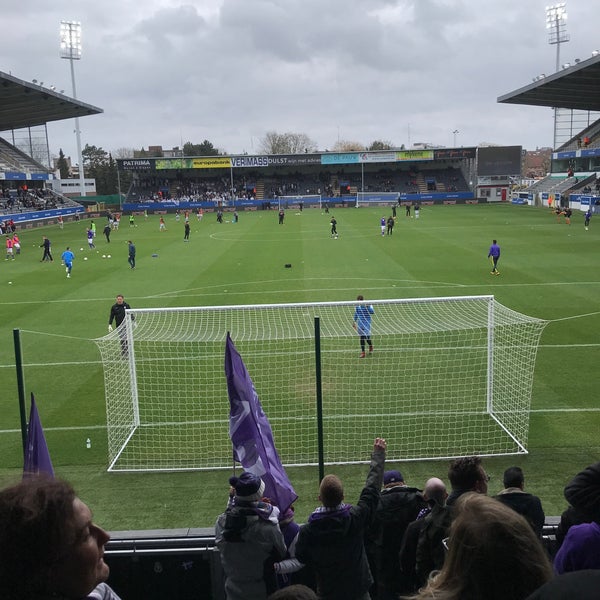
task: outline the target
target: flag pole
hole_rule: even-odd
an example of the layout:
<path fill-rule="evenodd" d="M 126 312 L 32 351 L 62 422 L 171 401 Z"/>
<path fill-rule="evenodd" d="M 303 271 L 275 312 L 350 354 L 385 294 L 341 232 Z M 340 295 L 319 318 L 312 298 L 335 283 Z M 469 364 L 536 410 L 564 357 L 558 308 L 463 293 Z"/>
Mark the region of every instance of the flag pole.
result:
<path fill-rule="evenodd" d="M 314 319 L 315 343 L 315 364 L 316 386 L 317 429 L 318 443 L 318 456 L 319 484 L 324 476 L 324 455 L 323 432 L 322 388 L 321 353 L 320 319 L 317 315 Z"/>
<path fill-rule="evenodd" d="M 25 392 L 21 345 L 20 334 L 20 330 L 16 327 L 13 331 L 15 358 L 19 405 L 23 449 L 24 455 L 26 451 L 27 433 L 27 422 L 25 400 Z"/>

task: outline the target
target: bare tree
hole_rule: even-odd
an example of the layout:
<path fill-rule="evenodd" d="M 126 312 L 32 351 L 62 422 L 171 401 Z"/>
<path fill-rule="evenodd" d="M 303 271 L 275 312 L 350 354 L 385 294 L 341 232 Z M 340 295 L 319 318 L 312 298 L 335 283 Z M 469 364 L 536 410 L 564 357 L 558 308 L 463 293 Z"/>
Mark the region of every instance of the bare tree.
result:
<path fill-rule="evenodd" d="M 365 146 L 359 142 L 347 140 L 338 140 L 333 147 L 333 152 L 344 152 L 363 151 L 365 150 Z"/>
<path fill-rule="evenodd" d="M 133 158 L 135 150 L 132 148 L 125 147 L 121 147 L 112 151 L 111 154 L 115 159 L 126 159 Z"/>
<path fill-rule="evenodd" d="M 297 154 L 311 152 L 315 152 L 318 148 L 315 142 L 305 134 L 288 132 L 281 134 L 274 131 L 271 131 L 266 133 L 259 143 L 260 154 Z"/>
<path fill-rule="evenodd" d="M 395 148 L 392 142 L 387 140 L 374 140 L 367 148 L 367 150 L 373 151 L 390 150 Z"/>

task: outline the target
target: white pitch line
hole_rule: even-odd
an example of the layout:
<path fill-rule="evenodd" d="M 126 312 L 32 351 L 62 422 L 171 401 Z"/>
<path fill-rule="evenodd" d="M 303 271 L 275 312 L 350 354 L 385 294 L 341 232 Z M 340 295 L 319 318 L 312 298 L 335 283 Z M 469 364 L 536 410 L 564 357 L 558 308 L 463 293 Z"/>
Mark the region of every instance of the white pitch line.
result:
<path fill-rule="evenodd" d="M 528 412 L 537 414 L 550 413 L 595 413 L 600 412 L 600 407 L 593 407 L 591 408 L 556 408 L 532 409 Z M 397 413 L 395 414 L 387 413 L 379 415 L 346 415 L 346 418 L 358 418 L 375 417 L 388 418 L 391 416 L 403 417 L 412 416 L 420 416 L 427 417 L 439 415 L 446 416 L 451 416 L 456 414 L 449 411 L 431 413 Z M 226 418 L 224 419 L 213 419 L 179 422 L 168 422 L 152 423 L 141 426 L 145 427 L 156 427 L 169 426 L 218 424 L 227 422 Z M 75 431 L 104 430 L 108 429 L 106 425 L 92 425 L 88 426 L 50 427 L 44 427 L 44 432 Z M 270 418 L 274 422 L 279 421 L 302 420 L 315 420 L 315 415 L 305 415 L 307 416 L 292 418 L 288 417 Z M 21 433 L 21 429 L 7 429 L 5 430 L 0 430 L 0 435 Z M 332 415 L 329 419 L 339 420 L 340 415 Z M 486 414 L 484 413 L 464 413 L 467 414 Z"/>

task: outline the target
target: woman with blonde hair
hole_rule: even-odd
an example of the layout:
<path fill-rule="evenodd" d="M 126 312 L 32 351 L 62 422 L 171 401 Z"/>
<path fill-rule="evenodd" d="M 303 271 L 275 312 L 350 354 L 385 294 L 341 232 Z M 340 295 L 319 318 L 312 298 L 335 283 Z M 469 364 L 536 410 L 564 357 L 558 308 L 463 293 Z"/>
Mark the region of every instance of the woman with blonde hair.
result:
<path fill-rule="evenodd" d="M 448 538 L 444 541 L 448 551 L 442 568 L 414 598 L 421 600 L 522 600 L 553 577 L 552 568 L 544 548 L 525 518 L 493 498 L 477 493 L 467 493 L 460 497 L 454 506 L 455 514 Z"/>

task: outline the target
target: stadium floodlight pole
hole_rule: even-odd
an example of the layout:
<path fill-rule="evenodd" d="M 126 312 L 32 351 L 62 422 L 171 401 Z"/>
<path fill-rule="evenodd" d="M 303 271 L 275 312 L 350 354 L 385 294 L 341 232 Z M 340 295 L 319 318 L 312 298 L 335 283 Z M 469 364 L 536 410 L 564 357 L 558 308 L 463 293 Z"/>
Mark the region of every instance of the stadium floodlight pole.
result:
<path fill-rule="evenodd" d="M 452 131 L 453 137 L 453 147 L 456 148 L 457 140 L 457 134 L 461 133 L 456 129 Z"/>
<path fill-rule="evenodd" d="M 550 45 L 556 45 L 556 59 L 555 70 L 557 73 L 560 69 L 560 47 L 561 43 L 570 41 L 570 37 L 566 32 L 566 21 L 567 19 L 566 4 L 565 2 L 546 7 L 546 27 L 548 30 Z M 559 107 L 554 107 L 554 128 L 553 149 L 557 148 L 557 142 L 558 112 Z"/>
<path fill-rule="evenodd" d="M 72 82 L 73 98 L 77 99 L 74 65 L 74 60 L 80 60 L 82 48 L 81 43 L 81 23 L 74 21 L 61 21 L 60 28 L 60 57 L 70 61 L 71 78 Z M 84 171 L 81 144 L 81 134 L 79 124 L 79 118 L 75 116 L 75 128 L 77 147 L 79 166 L 79 176 L 81 196 L 86 196 Z"/>

